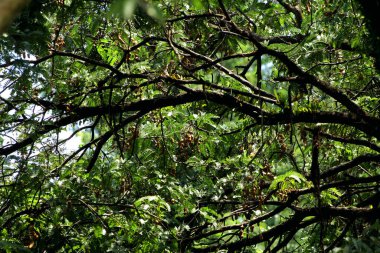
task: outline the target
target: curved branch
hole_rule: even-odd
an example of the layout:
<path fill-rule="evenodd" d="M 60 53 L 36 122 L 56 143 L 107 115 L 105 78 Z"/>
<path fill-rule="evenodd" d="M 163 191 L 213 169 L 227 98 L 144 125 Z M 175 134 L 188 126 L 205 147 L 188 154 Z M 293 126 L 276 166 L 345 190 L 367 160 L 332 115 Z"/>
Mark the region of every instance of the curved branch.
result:
<path fill-rule="evenodd" d="M 227 249 L 233 251 L 239 250 L 247 246 L 255 245 L 256 244 L 270 240 L 272 237 L 280 235 L 291 231 L 295 228 L 299 229 L 305 227 L 309 225 L 310 221 L 305 223 L 301 224 L 302 220 L 306 217 L 305 214 L 300 213 L 300 214 L 295 215 L 287 221 L 271 229 L 251 238 L 248 238 L 227 244 L 219 245 L 214 245 L 204 248 L 192 248 L 192 252 L 213 252 L 217 250 L 223 249 Z M 317 221 L 313 220 L 315 222 Z"/>
<path fill-rule="evenodd" d="M 69 115 L 49 124 L 42 126 L 34 133 L 26 139 L 6 147 L 0 148 L 0 155 L 8 155 L 32 143 L 44 134 L 84 119 L 100 115 L 105 115 L 131 111 L 150 111 L 169 106 L 174 106 L 202 100 L 208 100 L 218 104 L 233 108 L 242 113 L 255 119 L 265 125 L 272 125 L 288 123 L 329 123 L 342 124 L 352 126 L 370 135 L 380 138 L 380 133 L 370 125 L 360 122 L 357 117 L 348 113 L 328 112 L 302 112 L 294 115 L 287 113 L 269 114 L 263 111 L 259 108 L 236 98 L 230 95 L 196 90 L 189 90 L 189 92 L 178 96 L 168 96 L 160 98 L 149 99 L 136 102 L 128 103 L 124 105 L 73 108 Z M 57 105 L 49 102 L 44 104 L 52 109 L 65 107 L 62 105 Z"/>
<path fill-rule="evenodd" d="M 348 162 L 337 165 L 322 173 L 321 174 L 321 179 L 326 179 L 339 173 L 345 171 L 354 167 L 360 164 L 368 162 L 380 162 L 380 155 L 364 154 L 366 155 L 359 156 Z"/>
<path fill-rule="evenodd" d="M 141 111 L 134 115 L 130 117 L 129 117 L 112 129 L 107 132 L 102 136 L 98 142 L 95 150 L 87 166 L 86 171 L 88 173 L 91 171 L 97 160 L 101 150 L 104 145 L 112 136 L 115 133 L 129 123 L 143 116 L 148 112 L 146 111 Z"/>
<path fill-rule="evenodd" d="M 289 12 L 293 13 L 295 17 L 297 26 L 298 28 L 302 28 L 301 27 L 303 20 L 302 12 L 301 11 L 300 6 L 293 6 L 287 3 L 282 0 L 277 0 L 279 3 L 281 5 Z"/>
<path fill-rule="evenodd" d="M 358 139 L 346 138 L 337 136 L 323 132 L 321 132 L 320 135 L 321 136 L 327 139 L 333 140 L 338 142 L 351 144 L 363 146 L 367 147 L 375 151 L 380 152 L 380 147 L 376 145 L 376 144 L 366 140 Z M 305 130 L 310 131 L 312 130 L 309 128 L 305 128 Z"/>
<path fill-rule="evenodd" d="M 316 87 L 326 94 L 330 96 L 350 110 L 353 113 L 359 116 L 363 119 L 367 120 L 368 116 L 365 111 L 340 90 L 330 85 L 328 82 L 321 80 L 317 77 L 305 71 L 293 61 L 284 53 L 266 47 L 260 43 L 252 32 L 240 29 L 237 25 L 232 22 L 225 23 L 230 27 L 231 31 L 245 38 L 253 43 L 258 49 L 262 54 L 266 54 L 274 57 L 283 63 L 288 68 L 289 72 L 293 73 L 297 76 L 296 80 L 303 84 L 308 83 Z"/>

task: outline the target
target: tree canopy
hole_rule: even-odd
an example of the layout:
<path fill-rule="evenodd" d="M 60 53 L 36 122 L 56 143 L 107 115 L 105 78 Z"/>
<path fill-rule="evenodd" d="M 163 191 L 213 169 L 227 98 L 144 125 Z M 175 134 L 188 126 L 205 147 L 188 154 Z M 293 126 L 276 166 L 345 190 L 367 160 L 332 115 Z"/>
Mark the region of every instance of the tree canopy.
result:
<path fill-rule="evenodd" d="M 380 222 L 380 85 L 378 48 L 374 20 L 363 1 L 312 0 L 191 0 L 185 1 L 157 0 L 32 0 L 0 39 L 0 248 L 6 252 L 353 252 L 378 252 Z"/>

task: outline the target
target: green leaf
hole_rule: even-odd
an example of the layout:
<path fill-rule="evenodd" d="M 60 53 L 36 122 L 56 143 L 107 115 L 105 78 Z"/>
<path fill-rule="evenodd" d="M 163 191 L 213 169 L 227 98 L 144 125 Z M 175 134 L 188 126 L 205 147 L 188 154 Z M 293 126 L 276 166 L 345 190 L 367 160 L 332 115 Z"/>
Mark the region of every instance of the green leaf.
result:
<path fill-rule="evenodd" d="M 296 183 L 300 184 L 304 182 L 307 182 L 307 180 L 303 175 L 298 172 L 294 171 L 289 171 L 284 174 L 280 175 L 276 177 L 275 178 L 270 185 L 269 189 L 271 189 L 272 190 L 277 188 L 278 186 L 283 189 L 289 187 L 295 186 Z"/>

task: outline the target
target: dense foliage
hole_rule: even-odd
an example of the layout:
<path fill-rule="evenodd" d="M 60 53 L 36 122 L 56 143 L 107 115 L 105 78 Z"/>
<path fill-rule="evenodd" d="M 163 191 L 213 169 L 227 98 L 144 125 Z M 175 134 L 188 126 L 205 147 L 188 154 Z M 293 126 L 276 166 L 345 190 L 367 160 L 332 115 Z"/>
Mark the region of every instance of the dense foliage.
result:
<path fill-rule="evenodd" d="M 7 252 L 289 252 L 374 252 L 378 250 L 380 222 L 380 79 L 375 66 L 373 38 L 357 2 L 338 0 L 267 1 L 263 0 L 122 1 L 92 0 L 33 0 L 0 40 L 0 248 Z"/>

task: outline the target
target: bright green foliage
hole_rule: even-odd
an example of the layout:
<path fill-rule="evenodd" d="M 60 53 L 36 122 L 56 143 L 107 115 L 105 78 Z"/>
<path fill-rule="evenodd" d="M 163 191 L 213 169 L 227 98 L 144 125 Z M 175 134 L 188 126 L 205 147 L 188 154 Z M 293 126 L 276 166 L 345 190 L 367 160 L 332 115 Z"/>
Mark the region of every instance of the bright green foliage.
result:
<path fill-rule="evenodd" d="M 40 0 L 32 2 L 0 40 L 0 249 L 6 252 L 309 252 L 376 252 L 379 242 L 380 187 L 380 79 L 374 65 L 370 35 L 365 27 L 365 20 L 354 1 L 338 1 L 191 0 L 187 1 L 97 0 Z"/>

